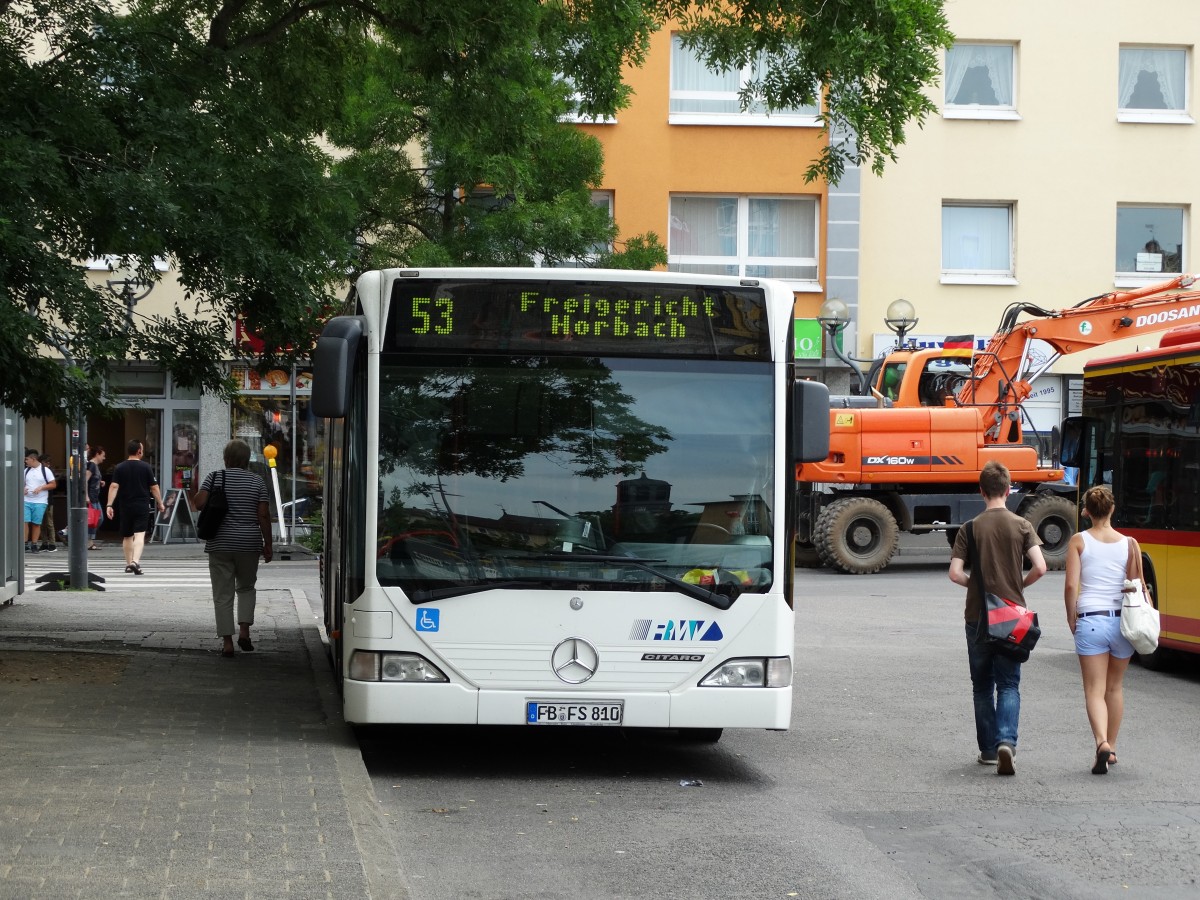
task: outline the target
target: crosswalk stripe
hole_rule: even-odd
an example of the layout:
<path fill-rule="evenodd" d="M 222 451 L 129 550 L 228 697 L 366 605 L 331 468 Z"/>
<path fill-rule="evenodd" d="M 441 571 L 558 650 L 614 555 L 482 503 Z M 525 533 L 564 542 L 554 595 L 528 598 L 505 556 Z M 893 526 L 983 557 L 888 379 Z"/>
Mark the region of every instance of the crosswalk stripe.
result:
<path fill-rule="evenodd" d="M 210 590 L 210 582 L 207 558 L 142 559 L 143 574 L 139 576 L 125 571 L 124 559 L 120 555 L 106 559 L 89 556 L 87 571 L 89 575 L 105 579 L 100 585 L 108 592 L 129 592 L 166 589 L 191 590 L 197 589 Z M 25 581 L 27 590 L 35 589 L 39 584 L 38 579 L 51 573 L 65 580 L 70 580 L 70 564 L 67 553 L 61 552 L 27 555 L 25 563 Z"/>

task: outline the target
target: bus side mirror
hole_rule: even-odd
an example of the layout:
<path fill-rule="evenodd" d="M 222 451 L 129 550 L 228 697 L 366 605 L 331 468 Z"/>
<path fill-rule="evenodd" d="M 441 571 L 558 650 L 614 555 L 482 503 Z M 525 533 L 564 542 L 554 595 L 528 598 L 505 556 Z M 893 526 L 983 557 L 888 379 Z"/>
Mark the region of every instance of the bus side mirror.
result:
<path fill-rule="evenodd" d="M 316 345 L 313 356 L 313 378 L 310 410 L 314 415 L 323 418 L 344 418 L 350 406 L 350 394 L 359 347 L 366 334 L 366 319 L 360 316 L 340 316 L 332 319 L 327 323 Z"/>
<path fill-rule="evenodd" d="M 830 441 L 830 397 L 828 387 L 820 382 L 799 380 L 794 382 L 792 394 L 792 442 L 794 454 L 794 463 L 820 462 L 828 458 Z"/>

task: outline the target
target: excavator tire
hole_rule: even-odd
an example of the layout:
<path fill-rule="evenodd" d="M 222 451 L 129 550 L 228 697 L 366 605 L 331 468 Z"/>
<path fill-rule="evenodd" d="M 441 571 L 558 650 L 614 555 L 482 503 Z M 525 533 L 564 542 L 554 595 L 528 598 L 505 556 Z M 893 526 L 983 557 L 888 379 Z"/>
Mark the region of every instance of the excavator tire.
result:
<path fill-rule="evenodd" d="M 824 565 L 819 552 L 813 544 L 797 541 L 795 545 L 795 566 L 799 568 L 820 568 Z"/>
<path fill-rule="evenodd" d="M 1076 531 L 1077 511 L 1075 504 L 1066 498 L 1050 494 L 1041 494 L 1030 500 L 1021 511 L 1021 515 L 1030 522 L 1042 542 L 1041 550 L 1049 570 L 1061 570 L 1065 568 L 1068 543 Z"/>
<path fill-rule="evenodd" d="M 883 503 L 868 497 L 850 497 L 834 501 L 819 514 L 814 531 L 814 544 L 825 564 L 847 574 L 872 574 L 886 567 L 896 553 L 899 537 L 899 528 L 893 515 Z"/>

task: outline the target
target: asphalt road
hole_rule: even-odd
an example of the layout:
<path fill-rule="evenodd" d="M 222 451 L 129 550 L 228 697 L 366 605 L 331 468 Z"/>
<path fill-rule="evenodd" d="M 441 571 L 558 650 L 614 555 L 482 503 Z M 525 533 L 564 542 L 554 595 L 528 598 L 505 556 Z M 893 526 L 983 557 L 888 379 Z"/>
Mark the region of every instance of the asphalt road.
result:
<path fill-rule="evenodd" d="M 802 570 L 796 630 L 796 689 L 793 729 L 786 733 L 728 731 L 718 745 L 686 745 L 673 736 L 592 729 L 377 728 L 359 731 L 360 741 L 382 811 L 392 823 L 413 899 L 524 898 L 714 898 L 1179 898 L 1200 896 L 1200 780 L 1195 777 L 1200 720 L 1195 711 L 1200 668 L 1190 663 L 1174 673 L 1130 669 L 1119 765 L 1104 778 L 1089 774 L 1092 747 L 1074 653 L 1062 612 L 1062 574 L 1052 572 L 1029 593 L 1046 633 L 1024 673 L 1022 725 L 1014 779 L 977 765 L 961 616 L 961 589 L 947 581 L 944 540 L 935 552 L 902 556 L 885 573 L 858 577 Z"/>

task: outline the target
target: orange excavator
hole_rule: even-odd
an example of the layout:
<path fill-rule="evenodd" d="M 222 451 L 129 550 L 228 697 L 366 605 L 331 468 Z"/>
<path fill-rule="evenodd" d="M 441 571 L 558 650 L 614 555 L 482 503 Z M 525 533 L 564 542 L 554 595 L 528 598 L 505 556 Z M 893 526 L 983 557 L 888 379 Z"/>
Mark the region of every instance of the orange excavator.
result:
<path fill-rule="evenodd" d="M 1026 303 L 1011 304 L 984 350 L 974 353 L 969 367 L 955 370 L 944 349 L 896 348 L 871 370 L 871 397 L 847 398 L 831 410 L 830 453 L 824 461 L 797 465 L 800 528 L 796 551 L 798 566 L 829 566 L 850 574 L 870 574 L 886 567 L 896 552 L 900 532 L 945 532 L 951 545 L 959 527 L 983 509 L 977 481 L 984 463 L 995 459 L 1009 468 L 1014 486 L 1008 506 L 1033 524 L 1043 542 L 1043 552 L 1050 568 L 1062 568 L 1077 518 L 1075 487 L 1063 482 L 1064 470 L 1041 462 L 1040 441 L 1022 405 L 1031 393 L 1032 383 L 1061 357 L 1118 340 L 1164 331 L 1175 326 L 1200 321 L 1200 290 L 1192 290 L 1195 275 L 1182 275 L 1172 280 L 1134 290 L 1100 294 L 1058 311 Z M 1048 355 L 1033 342 L 1044 341 Z"/>

